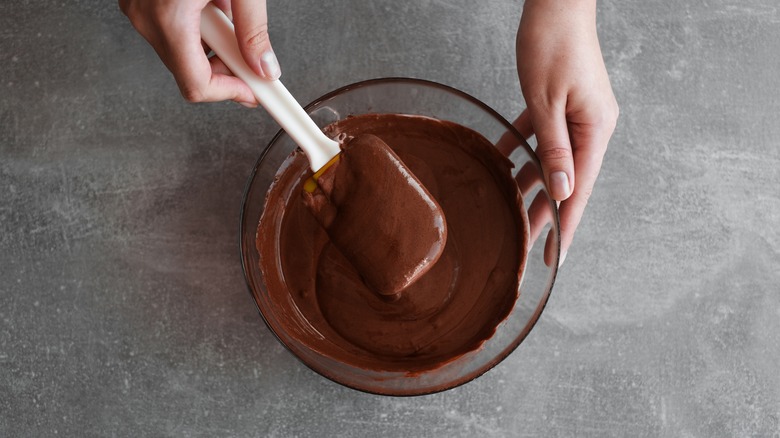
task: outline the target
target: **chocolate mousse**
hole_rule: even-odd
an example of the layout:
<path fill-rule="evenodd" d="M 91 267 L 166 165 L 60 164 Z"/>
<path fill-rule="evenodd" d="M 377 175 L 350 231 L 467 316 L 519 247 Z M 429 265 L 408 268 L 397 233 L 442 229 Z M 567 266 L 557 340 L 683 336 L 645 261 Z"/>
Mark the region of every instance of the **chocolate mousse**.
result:
<path fill-rule="evenodd" d="M 312 176 L 305 154 L 295 151 L 281 167 L 268 193 L 257 236 L 260 265 L 269 298 L 264 313 L 272 329 L 292 337 L 298 344 L 340 363 L 369 370 L 417 373 L 435 369 L 477 349 L 494 334 L 498 325 L 508 316 L 517 298 L 528 245 L 528 224 L 519 191 L 511 173 L 512 163 L 502 155 L 480 134 L 458 124 L 424 117 L 392 114 L 372 114 L 345 118 L 327 127 L 325 131 L 331 138 L 373 135 L 388 145 L 439 205 L 446 219 L 446 243 L 439 259 L 427 272 L 392 299 L 376 292 L 331 239 L 342 231 L 327 230 L 311 211 L 301 193 L 305 182 Z M 347 231 L 355 239 L 372 239 L 372 230 L 358 227 Z M 381 276 L 396 275 L 385 266 L 374 266 Z M 377 214 L 368 208 L 354 214 Z M 403 204 L 391 204 L 388 208 L 402 208 Z M 382 190 L 392 191 L 394 182 Z M 401 232 L 415 232 L 400 226 Z"/>

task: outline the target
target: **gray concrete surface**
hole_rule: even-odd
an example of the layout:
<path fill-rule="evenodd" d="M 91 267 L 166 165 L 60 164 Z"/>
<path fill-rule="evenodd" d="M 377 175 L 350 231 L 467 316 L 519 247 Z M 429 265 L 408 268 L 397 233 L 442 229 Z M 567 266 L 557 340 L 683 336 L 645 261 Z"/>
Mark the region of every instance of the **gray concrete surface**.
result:
<path fill-rule="evenodd" d="M 600 36 L 622 114 L 590 206 L 546 310 L 528 340 L 500 366 L 470 384 L 442 394 L 406 399 L 377 397 L 342 388 L 309 371 L 278 344 L 261 321 L 243 282 L 237 247 L 238 214 L 243 186 L 254 161 L 277 128 L 267 115 L 232 104 L 189 105 L 182 101 L 169 74 L 111 1 L 57 1 L 0 2 L 0 436 L 125 436 L 416 437 L 780 437 L 780 112 L 780 4 L 775 0 L 601 1 L 599 12 Z M 354 80 L 396 75 L 436 80 L 468 91 L 511 119 L 523 108 L 515 71 L 514 36 L 520 10 L 519 1 L 269 1 L 272 37 L 290 90 L 304 102 Z"/>

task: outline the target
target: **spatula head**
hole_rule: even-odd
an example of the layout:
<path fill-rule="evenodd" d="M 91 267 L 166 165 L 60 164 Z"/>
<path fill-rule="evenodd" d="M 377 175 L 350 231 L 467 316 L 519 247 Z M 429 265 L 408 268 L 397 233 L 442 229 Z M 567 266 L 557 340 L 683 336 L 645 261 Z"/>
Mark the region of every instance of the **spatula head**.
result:
<path fill-rule="evenodd" d="M 365 134 L 343 141 L 340 157 L 317 178 L 317 187 L 310 191 L 304 190 L 304 198 L 307 205 L 328 234 L 331 241 L 355 267 L 367 286 L 379 294 L 391 297 L 396 296 L 430 269 L 440 257 L 445 246 L 447 234 L 446 220 L 440 207 L 423 185 L 409 170 L 395 153 L 377 136 Z"/>

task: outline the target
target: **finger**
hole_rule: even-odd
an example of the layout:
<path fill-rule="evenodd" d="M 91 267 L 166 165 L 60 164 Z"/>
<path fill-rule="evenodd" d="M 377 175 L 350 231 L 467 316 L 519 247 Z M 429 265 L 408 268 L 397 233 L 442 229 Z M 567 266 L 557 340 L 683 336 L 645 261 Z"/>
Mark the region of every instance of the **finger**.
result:
<path fill-rule="evenodd" d="M 577 132 L 576 127 L 573 132 L 575 170 L 577 177 L 577 183 L 571 196 L 560 204 L 561 242 L 561 249 L 562 257 L 566 254 L 573 240 L 574 233 L 580 222 L 598 176 L 611 132 L 606 135 L 597 133 L 592 130 L 585 132 Z"/>
<path fill-rule="evenodd" d="M 212 0 L 211 2 L 216 6 L 232 21 L 233 21 L 232 9 L 231 4 L 231 0 Z"/>
<path fill-rule="evenodd" d="M 521 143 L 516 134 L 513 130 L 507 130 L 499 139 L 496 143 L 495 147 L 500 153 L 506 157 L 509 157 L 513 151 L 519 147 Z"/>
<path fill-rule="evenodd" d="M 518 188 L 523 196 L 526 197 L 536 186 L 544 184 L 541 173 L 534 162 L 529 162 L 522 166 L 516 175 L 515 178 Z"/>
<path fill-rule="evenodd" d="M 529 230 L 530 240 L 529 248 L 534 244 L 541 234 L 546 225 L 551 224 L 553 219 L 553 211 L 550 206 L 549 200 L 544 191 L 540 191 L 536 195 L 528 209 Z M 549 265 L 547 258 L 545 255 L 545 262 Z"/>
<path fill-rule="evenodd" d="M 214 56 L 209 59 L 209 61 L 211 68 L 212 74 L 228 75 L 232 75 L 232 73 L 228 67 L 224 64 L 218 56 Z"/>
<path fill-rule="evenodd" d="M 537 147 L 536 152 L 542 164 L 546 181 L 554 200 L 563 201 L 569 197 L 575 184 L 574 178 L 575 172 L 564 105 L 554 105 L 547 108 L 531 107 L 530 116 L 532 125 L 537 141 Z"/>
<path fill-rule="evenodd" d="M 522 136 L 526 139 L 530 138 L 534 133 L 533 128 L 531 121 L 530 112 L 526 109 L 521 112 L 521 113 L 516 120 L 512 122 L 512 125 L 519 131 Z"/>
<path fill-rule="evenodd" d="M 199 32 L 188 20 L 171 22 L 165 30 L 162 43 L 165 52 L 160 55 L 163 61 L 172 73 L 184 98 L 191 102 L 197 102 L 212 101 L 220 96 L 209 90 L 209 86 L 211 75 L 211 68 L 207 57 L 203 50 Z"/>
<path fill-rule="evenodd" d="M 237 97 L 230 99 L 246 107 L 253 108 L 257 107 L 259 103 L 251 90 L 243 81 L 235 77 L 226 65 L 217 57 L 215 56 L 209 59 L 212 72 L 212 84 L 216 84 L 220 86 L 234 87 L 239 88 Z"/>
<path fill-rule="evenodd" d="M 212 72 L 212 64 L 202 51 L 199 40 L 193 43 L 186 43 L 180 46 L 180 49 L 174 49 L 167 63 L 176 80 L 182 94 L 185 99 L 190 102 L 212 102 L 226 100 L 232 100 L 246 102 L 255 102 L 256 100 L 247 85 L 239 79 L 225 74 Z"/>
<path fill-rule="evenodd" d="M 557 252 L 558 247 L 554 238 L 554 229 L 550 229 L 547 234 L 547 237 L 545 241 L 544 256 L 544 261 L 547 266 L 553 266 Z M 559 268 L 562 264 L 566 257 L 566 252 L 561 251 L 558 256 L 558 260 L 557 264 Z"/>
<path fill-rule="evenodd" d="M 495 146 L 503 155 L 508 157 L 521 143 L 514 132 L 509 129 L 498 141 Z M 533 132 L 530 122 L 530 118 L 527 110 L 524 110 L 512 124 L 516 128 L 523 138 L 527 140 L 533 133 Z"/>
<path fill-rule="evenodd" d="M 269 79 L 278 79 L 281 73 L 278 61 L 272 49 L 268 33 L 268 22 L 265 0 L 232 0 L 231 4 L 234 20 L 235 28 L 240 50 L 247 64 L 260 76 Z"/>

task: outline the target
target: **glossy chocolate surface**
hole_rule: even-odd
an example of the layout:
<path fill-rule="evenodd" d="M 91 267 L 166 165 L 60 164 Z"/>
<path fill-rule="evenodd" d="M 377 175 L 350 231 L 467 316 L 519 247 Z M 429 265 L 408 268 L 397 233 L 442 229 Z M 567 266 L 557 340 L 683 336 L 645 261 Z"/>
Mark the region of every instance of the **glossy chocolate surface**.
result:
<path fill-rule="evenodd" d="M 478 133 L 456 124 L 423 117 L 385 114 L 350 117 L 327 127 L 326 132 L 333 137 L 343 134 L 354 136 L 374 134 L 389 146 L 422 183 L 441 207 L 447 220 L 447 240 L 443 253 L 433 268 L 394 299 L 381 296 L 366 286 L 354 267 L 330 240 L 328 235 L 306 205 L 301 192 L 303 183 L 311 174 L 304 155 L 299 152 L 293 154 L 282 167 L 269 191 L 263 216 L 260 221 L 257 240 L 261 267 L 278 322 L 303 344 L 341 362 L 369 369 L 416 373 L 433 369 L 477 348 L 494 333 L 497 325 L 507 316 L 518 296 L 518 284 L 525 258 L 528 232 L 521 197 L 510 171 L 512 164 Z"/>

